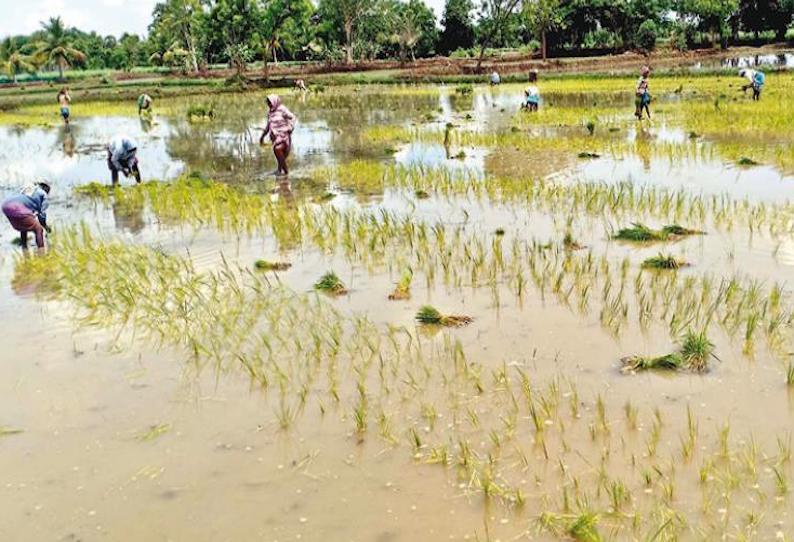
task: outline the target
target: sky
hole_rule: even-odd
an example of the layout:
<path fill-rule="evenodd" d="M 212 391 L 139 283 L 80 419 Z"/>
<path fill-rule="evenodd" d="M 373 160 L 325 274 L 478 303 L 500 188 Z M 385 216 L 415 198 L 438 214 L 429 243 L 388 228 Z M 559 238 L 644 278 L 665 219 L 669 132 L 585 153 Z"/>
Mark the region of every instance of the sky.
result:
<path fill-rule="evenodd" d="M 158 0 L 0 0 L 0 37 L 19 34 L 27 34 L 39 28 L 41 22 L 51 17 L 60 15 L 67 26 L 74 26 L 86 31 L 96 31 L 103 35 L 111 34 L 119 37 L 123 32 L 145 34 L 151 18 L 152 9 Z M 425 0 L 434 10 L 438 18 L 442 15 L 444 0 Z"/>

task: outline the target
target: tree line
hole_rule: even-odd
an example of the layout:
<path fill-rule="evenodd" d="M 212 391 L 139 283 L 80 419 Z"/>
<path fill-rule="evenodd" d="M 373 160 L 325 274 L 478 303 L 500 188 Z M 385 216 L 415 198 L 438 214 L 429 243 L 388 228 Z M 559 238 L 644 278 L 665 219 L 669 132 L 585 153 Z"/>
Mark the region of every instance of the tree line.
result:
<path fill-rule="evenodd" d="M 508 48 L 539 52 L 544 59 L 549 52 L 652 50 L 661 38 L 678 50 L 705 45 L 726 47 L 742 38 L 785 39 L 794 14 L 794 0 L 476 0 L 447 0 L 440 21 L 422 0 L 164 0 L 155 6 L 147 37 L 126 33 L 118 38 L 66 27 L 58 16 L 43 23 L 40 29 L 27 36 L 10 36 L 0 42 L 0 69 L 11 78 L 43 69 L 56 69 L 62 74 L 68 67 L 127 70 L 140 66 L 163 66 L 198 73 L 215 64 L 226 64 L 242 73 L 251 61 L 263 62 L 266 74 L 270 64 L 288 60 L 320 60 L 335 64 L 389 58 L 405 61 L 438 55 L 484 57 L 493 49 Z"/>

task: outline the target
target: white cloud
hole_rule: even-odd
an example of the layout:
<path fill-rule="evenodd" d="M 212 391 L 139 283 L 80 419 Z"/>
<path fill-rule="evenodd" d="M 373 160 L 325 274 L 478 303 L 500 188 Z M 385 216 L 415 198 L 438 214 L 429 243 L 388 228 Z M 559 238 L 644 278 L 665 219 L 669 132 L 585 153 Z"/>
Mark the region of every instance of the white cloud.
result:
<path fill-rule="evenodd" d="M 95 31 L 103 35 L 112 34 L 118 36 L 125 32 L 145 34 L 150 20 L 152 9 L 158 0 L 0 0 L 0 12 L 3 16 L 0 20 L 0 37 L 18 34 L 26 34 L 38 29 L 42 22 L 60 15 L 68 26 L 74 26 L 86 31 Z"/>

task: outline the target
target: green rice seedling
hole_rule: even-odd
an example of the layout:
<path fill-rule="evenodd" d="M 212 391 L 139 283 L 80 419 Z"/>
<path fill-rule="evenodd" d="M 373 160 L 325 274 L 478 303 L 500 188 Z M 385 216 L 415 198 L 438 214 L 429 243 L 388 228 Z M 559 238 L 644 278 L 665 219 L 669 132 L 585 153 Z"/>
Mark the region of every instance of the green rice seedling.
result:
<path fill-rule="evenodd" d="M 415 317 L 420 324 L 429 325 L 435 325 L 451 327 L 461 327 L 470 324 L 474 319 L 464 315 L 444 315 L 435 308 L 426 304 L 420 308 Z"/>
<path fill-rule="evenodd" d="M 393 291 L 389 294 L 388 299 L 391 300 L 406 300 L 411 298 L 411 287 L 413 276 L 412 270 L 408 269 L 401 276 Z"/>
<path fill-rule="evenodd" d="M 794 361 L 789 361 L 787 366 L 786 375 L 786 383 L 789 387 L 794 386 Z"/>
<path fill-rule="evenodd" d="M 661 229 L 657 230 L 652 229 L 641 223 L 633 223 L 631 227 L 620 229 L 616 234 L 612 236 L 613 239 L 637 242 L 673 241 L 686 236 L 703 234 L 703 231 L 686 228 L 677 224 L 665 225 Z"/>
<path fill-rule="evenodd" d="M 697 333 L 690 329 L 686 333 L 681 344 L 680 354 L 685 365 L 688 369 L 698 372 L 707 371 L 709 362 L 712 358 L 717 359 L 714 353 L 715 345 L 708 340 L 705 331 Z"/>
<path fill-rule="evenodd" d="M 211 103 L 200 103 L 198 104 L 193 104 L 188 107 L 186 114 L 188 120 L 192 122 L 207 120 L 212 120 L 215 116 L 215 106 Z"/>
<path fill-rule="evenodd" d="M 23 430 L 21 429 L 4 426 L 0 426 L 0 437 L 5 436 L 19 434 L 23 432 Z"/>
<path fill-rule="evenodd" d="M 138 436 L 138 440 L 145 441 L 151 441 L 156 439 L 170 431 L 172 425 L 165 423 L 163 424 L 159 424 L 153 425 L 148 429 L 142 433 Z"/>
<path fill-rule="evenodd" d="M 455 93 L 461 96 L 467 96 L 471 95 L 474 91 L 473 85 L 466 83 L 468 84 L 460 84 L 455 87 Z"/>
<path fill-rule="evenodd" d="M 601 157 L 601 155 L 597 153 L 589 151 L 582 151 L 577 154 L 578 158 L 583 159 L 597 159 Z"/>
<path fill-rule="evenodd" d="M 621 358 L 622 368 L 622 372 L 633 372 L 647 370 L 677 370 L 683 368 L 684 364 L 683 360 L 680 354 L 674 353 L 654 357 L 632 356 Z"/>
<path fill-rule="evenodd" d="M 666 256 L 660 253 L 657 256 L 651 257 L 644 260 L 640 266 L 644 269 L 667 270 L 675 270 L 691 265 L 684 260 L 675 257 L 671 255 Z"/>
<path fill-rule="evenodd" d="M 613 239 L 638 242 L 645 242 L 662 240 L 660 237 L 659 232 L 655 231 L 640 223 L 633 223 L 631 227 L 620 229 L 613 237 Z"/>
<path fill-rule="evenodd" d="M 599 516 L 593 512 L 584 511 L 577 516 L 568 526 L 566 530 L 567 534 L 574 540 L 578 542 L 601 542 L 603 539 L 597 528 L 599 520 Z"/>
<path fill-rule="evenodd" d="M 744 156 L 742 156 L 737 160 L 738 165 L 743 166 L 754 166 L 758 165 L 758 162 L 748 157 Z"/>
<path fill-rule="evenodd" d="M 494 232 L 495 235 L 498 236 L 503 236 L 505 235 L 505 231 L 504 228 L 498 227 Z"/>
<path fill-rule="evenodd" d="M 627 423 L 630 429 L 636 430 L 638 426 L 638 412 L 637 410 L 628 399 L 624 406 L 624 410 L 626 417 Z"/>
<path fill-rule="evenodd" d="M 785 472 L 777 467 L 772 467 L 773 472 L 775 476 L 775 482 L 777 490 L 778 495 L 782 496 L 787 494 L 789 490 L 788 486 L 788 482 L 786 477 Z"/>
<path fill-rule="evenodd" d="M 585 246 L 580 243 L 575 239 L 570 231 L 566 231 L 563 240 L 563 245 L 566 250 L 574 251 L 579 250 L 586 248 Z"/>
<path fill-rule="evenodd" d="M 709 360 L 716 357 L 713 352 L 715 346 L 708 339 L 704 332 L 698 333 L 688 330 L 681 341 L 679 351 L 661 356 L 655 357 L 629 356 L 621 359 L 622 372 L 633 372 L 652 369 L 675 370 L 685 369 L 696 372 L 702 372 L 708 369 Z"/>
<path fill-rule="evenodd" d="M 430 194 L 426 191 L 421 189 L 417 189 L 414 193 L 414 194 L 417 199 L 426 199 L 430 198 Z"/>
<path fill-rule="evenodd" d="M 292 264 L 288 262 L 277 262 L 259 259 L 254 262 L 255 269 L 263 271 L 285 271 L 291 268 Z"/>
<path fill-rule="evenodd" d="M 587 130 L 589 135 L 591 136 L 594 134 L 596 126 L 596 122 L 593 120 L 588 120 L 585 125 L 585 127 Z"/>
<path fill-rule="evenodd" d="M 349 292 L 348 291 L 344 284 L 333 271 L 329 271 L 320 278 L 314 285 L 314 289 L 334 295 L 343 295 Z"/>

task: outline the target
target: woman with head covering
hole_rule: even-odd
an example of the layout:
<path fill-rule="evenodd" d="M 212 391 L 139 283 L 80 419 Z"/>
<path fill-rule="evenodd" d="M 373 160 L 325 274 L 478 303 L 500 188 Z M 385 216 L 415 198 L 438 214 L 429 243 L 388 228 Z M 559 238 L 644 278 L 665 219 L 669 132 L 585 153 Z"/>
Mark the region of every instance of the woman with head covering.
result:
<path fill-rule="evenodd" d="M 296 120 L 295 116 L 287 107 L 283 105 L 279 96 L 275 95 L 271 95 L 266 98 L 268 109 L 268 120 L 267 125 L 260 138 L 260 144 L 264 144 L 265 137 L 269 134 L 272 144 L 274 154 L 278 164 L 277 175 L 288 175 L 287 159 L 291 150 L 291 138 L 294 128 Z"/>
<path fill-rule="evenodd" d="M 50 186 L 48 182 L 42 181 L 24 188 L 20 193 L 5 200 L 2 204 L 2 210 L 12 227 L 20 233 L 22 247 L 27 249 L 27 232 L 34 232 L 37 248 L 44 248 L 44 230 L 50 231 L 47 221 L 46 211 L 49 205 L 48 198 L 50 191 Z"/>
<path fill-rule="evenodd" d="M 137 156 L 137 142 L 124 135 L 117 135 L 109 144 L 107 148 L 107 163 L 111 173 L 112 181 L 112 185 L 117 186 L 119 179 L 119 172 L 122 172 L 127 178 L 131 175 L 135 177 L 137 183 L 141 183 L 141 178 Z"/>

